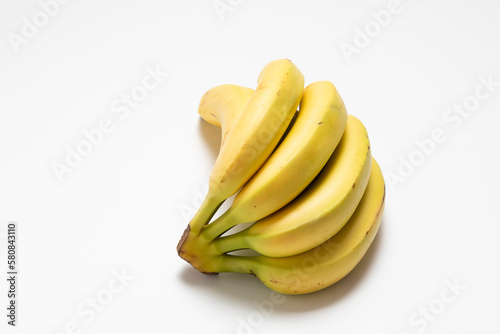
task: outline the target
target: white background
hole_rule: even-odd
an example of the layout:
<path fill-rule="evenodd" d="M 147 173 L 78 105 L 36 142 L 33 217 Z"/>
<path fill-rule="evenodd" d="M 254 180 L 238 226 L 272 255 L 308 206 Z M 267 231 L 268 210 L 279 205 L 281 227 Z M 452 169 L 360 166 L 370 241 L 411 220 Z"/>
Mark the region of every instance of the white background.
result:
<path fill-rule="evenodd" d="M 2 0 L 0 4 L 0 223 L 1 268 L 6 268 L 6 222 L 18 221 L 19 243 L 18 328 L 6 326 L 7 284 L 3 278 L 0 284 L 1 333 L 308 333 L 500 333 L 500 277 L 498 266 L 500 251 L 499 177 L 500 37 L 500 2 L 492 0 L 456 1 L 401 0 L 397 11 L 381 29 L 372 14 L 388 8 L 390 1 L 250 1 L 222 0 L 232 8 L 219 16 L 211 0 L 186 1 L 74 0 L 56 7 L 46 23 L 39 1 Z M 216 85 L 230 83 L 255 87 L 258 74 L 267 62 L 280 58 L 290 58 L 304 74 L 307 84 L 317 80 L 330 80 L 338 87 L 349 112 L 363 121 L 370 135 L 372 151 L 382 167 L 388 183 L 387 206 L 380 233 L 366 257 L 348 277 L 326 290 L 305 296 L 287 296 L 267 313 L 255 306 L 270 300 L 270 290 L 254 277 L 240 274 L 222 274 L 215 278 L 198 273 L 176 255 L 175 247 L 204 189 L 219 146 L 219 130 L 201 122 L 196 110 L 202 93 Z M 82 161 L 59 180 L 53 168 L 55 162 L 64 164 L 69 149 L 74 148 L 105 118 L 114 126 Z M 149 67 L 169 74 L 127 115 L 114 113 L 117 101 L 141 85 Z M 358 52 L 346 58 L 340 47 L 346 43 L 356 47 L 355 37 L 367 27 L 372 29 L 366 46 L 358 40 Z M 447 138 L 423 155 L 415 143 L 428 140 L 437 128 Z M 447 109 L 471 102 L 469 117 L 446 121 Z M 487 98 L 473 100 L 481 77 L 496 82 Z M 98 297 L 107 304 L 93 314 L 87 302 Z M 40 26 L 26 38 L 26 24 L 36 20 Z M 118 272 L 128 277 L 121 285 L 114 278 Z M 458 284 L 460 288 L 453 294 L 446 284 Z M 400 167 L 411 158 L 418 166 Z M 24 39 L 16 44 L 13 35 Z"/>

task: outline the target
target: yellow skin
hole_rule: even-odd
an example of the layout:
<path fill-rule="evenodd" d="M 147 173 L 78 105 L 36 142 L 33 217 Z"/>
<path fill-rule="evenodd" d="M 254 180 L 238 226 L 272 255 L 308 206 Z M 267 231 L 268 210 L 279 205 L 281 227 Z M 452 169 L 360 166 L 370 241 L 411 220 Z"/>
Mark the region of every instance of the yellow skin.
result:
<path fill-rule="evenodd" d="M 358 205 L 367 185 L 370 174 L 371 161 L 371 153 L 368 135 L 364 126 L 355 116 L 349 115 L 343 137 L 333 154 L 317 178 L 296 198 L 288 205 L 272 214 L 258 221 L 249 227 L 237 233 L 218 238 L 213 241 L 213 246 L 219 254 L 225 253 L 240 249 L 250 248 L 263 255 L 274 257 L 283 257 L 302 253 L 322 243 L 337 233 L 349 219 Z M 294 182 L 292 177 L 289 182 Z"/>
<path fill-rule="evenodd" d="M 385 197 L 385 186 L 382 173 L 377 163 L 373 158 L 368 186 L 357 208 L 345 226 L 331 238 L 318 246 L 303 253 L 294 256 L 277 258 L 262 256 L 240 256 L 222 255 L 217 262 L 218 272 L 232 272 L 249 273 L 255 275 L 267 286 L 273 290 L 286 294 L 305 294 L 323 289 L 335 283 L 347 275 L 361 260 L 374 240 L 380 225 L 384 209 Z M 305 234 L 298 242 L 308 238 Z"/>
<path fill-rule="evenodd" d="M 227 84 L 215 87 L 206 92 L 201 98 L 198 110 L 199 115 L 207 122 L 216 126 L 221 127 L 221 147 L 223 146 L 230 131 L 234 128 L 235 124 L 251 97 L 254 91 L 253 89 L 241 86 Z"/>
<path fill-rule="evenodd" d="M 209 191 L 203 203 L 189 224 L 188 230 L 195 234 L 199 234 L 203 226 L 208 223 L 220 205 L 228 198 L 236 193 L 255 173 L 272 153 L 291 120 L 299 104 L 303 92 L 304 78 L 302 74 L 294 64 L 288 59 L 280 59 L 268 63 L 260 73 L 257 87 L 240 116 L 235 122 L 233 128 L 227 135 L 212 170 L 209 181 Z"/>
<path fill-rule="evenodd" d="M 347 119 L 347 113 L 343 102 L 333 83 L 326 81 L 319 81 L 311 84 L 306 87 L 300 103 L 300 108 L 295 121 L 289 132 L 262 167 L 241 190 L 236 196 L 230 208 L 220 217 L 210 224 L 204 227 L 202 233 L 206 239 L 212 240 L 237 224 L 255 221 L 263 218 L 278 210 L 287 204 L 303 191 L 323 168 L 337 146 L 344 132 Z"/>

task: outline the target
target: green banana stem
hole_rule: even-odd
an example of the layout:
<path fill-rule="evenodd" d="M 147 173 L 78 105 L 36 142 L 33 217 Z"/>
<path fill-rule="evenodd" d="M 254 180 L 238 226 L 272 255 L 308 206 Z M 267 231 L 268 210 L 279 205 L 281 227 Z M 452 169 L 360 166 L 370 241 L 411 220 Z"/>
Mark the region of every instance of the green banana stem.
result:
<path fill-rule="evenodd" d="M 224 201 L 221 201 L 217 198 L 207 196 L 194 216 L 191 220 L 189 224 L 190 225 L 191 233 L 199 234 L 204 226 L 209 223 L 212 218 Z"/>
<path fill-rule="evenodd" d="M 200 234 L 202 229 L 211 219 L 225 200 L 220 200 L 218 197 L 210 196 L 210 191 L 198 210 L 188 225 L 177 245 L 177 251 L 180 257 L 184 259 L 199 271 L 209 274 L 218 273 L 216 266 L 218 255 L 214 251 L 210 241 Z"/>
<path fill-rule="evenodd" d="M 257 263 L 251 259 L 254 257 L 242 256 L 237 256 L 224 254 L 220 256 L 220 259 L 217 270 L 219 272 L 226 272 L 243 273 L 255 275 L 257 271 L 256 268 Z"/>
<path fill-rule="evenodd" d="M 212 242 L 213 247 L 217 254 L 223 254 L 237 250 L 250 248 L 245 239 L 241 235 L 239 232 L 234 234 L 214 239 Z"/>
<path fill-rule="evenodd" d="M 206 239 L 211 241 L 215 239 L 239 223 L 239 221 L 231 214 L 232 210 L 230 208 L 219 217 L 211 223 L 204 227 L 202 233 Z"/>

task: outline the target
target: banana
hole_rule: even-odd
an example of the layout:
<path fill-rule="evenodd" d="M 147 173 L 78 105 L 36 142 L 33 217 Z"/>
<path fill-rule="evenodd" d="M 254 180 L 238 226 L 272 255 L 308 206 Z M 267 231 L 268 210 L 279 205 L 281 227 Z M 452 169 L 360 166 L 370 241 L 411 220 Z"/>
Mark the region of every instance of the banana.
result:
<path fill-rule="evenodd" d="M 265 217 L 286 205 L 304 190 L 322 169 L 338 144 L 344 132 L 347 119 L 347 113 L 343 102 L 333 83 L 326 81 L 318 81 L 307 86 L 304 91 L 296 120 L 289 132 L 280 144 L 261 168 L 240 191 L 235 197 L 231 207 L 221 216 L 213 222 L 203 228 L 202 233 L 206 239 L 212 240 L 237 224 L 255 221 Z"/>
<path fill-rule="evenodd" d="M 298 254 L 313 248 L 329 239 L 342 228 L 349 219 L 358 205 L 365 191 L 370 174 L 371 160 L 370 144 L 367 132 L 361 121 L 349 114 L 344 134 L 337 148 L 317 178 L 296 198 L 286 206 L 272 214 L 256 222 L 249 227 L 237 233 L 217 238 L 213 241 L 213 246 L 218 255 L 236 250 L 250 248 L 263 255 L 271 257 L 284 257 Z M 289 182 L 295 182 L 293 175 L 288 175 Z"/>
<path fill-rule="evenodd" d="M 210 124 L 221 128 L 221 147 L 223 146 L 229 132 L 233 129 L 234 125 L 244 109 L 254 91 L 250 88 L 231 84 L 216 86 L 205 93 L 200 101 L 198 112 L 203 119 Z M 277 148 L 286 136 L 295 122 L 298 113 L 297 111 L 294 115 L 285 132 L 276 146 Z"/>
<path fill-rule="evenodd" d="M 213 88 L 207 91 L 202 97 L 199 104 L 198 113 L 206 122 L 216 126 L 221 127 L 221 147 L 223 146 L 229 133 L 234 127 L 236 122 L 241 115 L 246 105 L 250 99 L 254 91 L 253 89 L 241 86 L 225 84 Z"/>
<path fill-rule="evenodd" d="M 304 88 L 304 77 L 297 67 L 287 58 L 270 62 L 262 70 L 257 80 L 258 84 L 241 114 L 234 122 L 232 130 L 228 132 L 211 172 L 208 193 L 200 207 L 190 222 L 178 244 L 177 249 L 179 255 L 196 267 L 196 252 L 202 243 L 197 244 L 198 236 L 203 226 L 208 223 L 222 203 L 228 198 L 233 195 L 253 176 L 274 150 L 288 126 L 299 104 Z"/>
<path fill-rule="evenodd" d="M 203 203 L 189 224 L 190 230 L 194 233 L 199 233 L 201 229 L 211 218 L 223 201 L 237 192 L 261 166 L 272 152 L 289 124 L 298 106 L 302 95 L 304 83 L 304 77 L 297 67 L 287 58 L 270 62 L 264 67 L 259 76 L 257 88 L 252 95 L 240 117 L 235 122 L 233 128 L 228 134 L 213 167 L 209 181 L 209 191 Z"/>
<path fill-rule="evenodd" d="M 335 283 L 347 275 L 361 260 L 374 240 L 380 225 L 384 209 L 385 197 L 385 187 L 382 173 L 377 163 L 373 158 L 368 186 L 357 209 L 344 227 L 331 238 L 322 244 L 306 252 L 289 257 L 277 258 L 262 256 L 246 256 L 222 255 L 218 261 L 218 272 L 232 272 L 249 273 L 255 275 L 267 286 L 273 290 L 286 294 L 303 294 L 313 292 L 327 287 Z M 307 239 L 308 235 L 304 234 L 301 239 Z"/>

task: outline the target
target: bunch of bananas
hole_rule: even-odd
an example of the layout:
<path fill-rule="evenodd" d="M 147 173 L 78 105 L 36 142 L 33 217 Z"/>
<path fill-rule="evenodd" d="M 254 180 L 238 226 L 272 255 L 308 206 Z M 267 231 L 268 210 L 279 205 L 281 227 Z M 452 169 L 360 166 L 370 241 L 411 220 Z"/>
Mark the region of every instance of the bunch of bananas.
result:
<path fill-rule="evenodd" d="M 210 89 L 201 99 L 198 112 L 206 122 L 222 128 L 221 147 L 210 177 L 208 194 L 186 229 L 177 247 L 178 254 L 195 268 L 204 273 L 236 272 L 253 274 L 272 290 L 287 294 L 302 294 L 320 290 L 340 280 L 358 264 L 374 239 L 379 227 L 384 207 L 385 187 L 380 167 L 372 157 L 367 131 L 359 119 L 347 114 L 343 101 L 334 85 L 327 81 L 314 82 L 304 88 L 304 76 L 288 58 L 269 62 L 260 73 L 256 90 L 234 85 L 223 85 Z M 211 221 L 221 204 L 236 193 L 231 207 L 216 219 Z M 236 232 L 229 231 L 240 223 L 254 223 Z M 251 249 L 256 254 L 246 255 L 234 251 Z"/>

